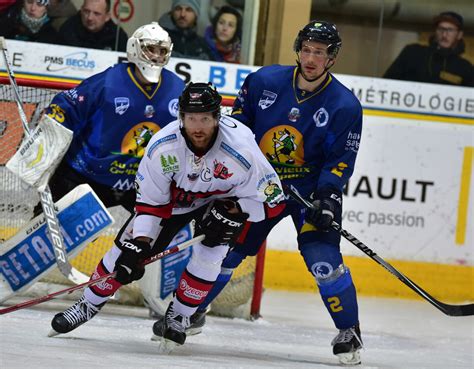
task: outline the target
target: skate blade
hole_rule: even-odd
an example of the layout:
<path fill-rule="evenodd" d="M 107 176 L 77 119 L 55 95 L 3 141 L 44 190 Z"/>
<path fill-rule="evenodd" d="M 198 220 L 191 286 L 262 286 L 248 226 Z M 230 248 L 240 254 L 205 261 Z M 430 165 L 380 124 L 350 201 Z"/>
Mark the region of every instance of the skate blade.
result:
<path fill-rule="evenodd" d="M 337 354 L 340 363 L 344 365 L 356 365 L 361 364 L 360 351 L 361 350 L 355 350 L 357 351 L 346 353 L 341 353 Z"/>
<path fill-rule="evenodd" d="M 50 337 L 54 337 L 60 334 L 60 333 L 56 331 L 53 329 L 51 329 L 48 334 L 47 336 Z"/>
<path fill-rule="evenodd" d="M 176 347 L 181 346 L 181 345 L 171 340 L 166 339 L 161 337 L 160 345 L 158 347 L 158 353 L 161 354 L 166 355 L 171 353 Z"/>
<path fill-rule="evenodd" d="M 186 330 L 186 336 L 190 336 L 197 335 L 201 333 L 202 333 L 202 327 L 198 327 L 200 328 L 193 328 Z M 151 341 L 160 341 L 162 338 L 162 336 L 159 336 L 155 334 L 153 334 L 151 338 Z"/>

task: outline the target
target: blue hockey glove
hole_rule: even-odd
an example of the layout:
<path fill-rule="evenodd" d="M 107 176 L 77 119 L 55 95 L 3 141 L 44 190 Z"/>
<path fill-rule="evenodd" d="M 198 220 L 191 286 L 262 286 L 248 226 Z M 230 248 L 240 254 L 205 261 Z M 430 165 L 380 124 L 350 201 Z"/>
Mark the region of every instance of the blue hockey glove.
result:
<path fill-rule="evenodd" d="M 143 277 L 145 271 L 145 267 L 143 264 L 144 260 L 151 254 L 151 246 L 148 242 L 136 240 L 125 240 L 121 245 L 122 252 L 115 264 L 116 275 L 115 280 L 124 285 L 128 284 Z"/>
<path fill-rule="evenodd" d="M 316 193 L 311 194 L 310 198 L 314 207 L 306 210 L 305 219 L 307 223 L 311 224 L 321 231 L 327 231 L 330 229 L 336 213 L 341 212 L 342 202 L 342 195 L 340 192 L 330 189 L 323 189 L 325 190 L 320 190 Z"/>

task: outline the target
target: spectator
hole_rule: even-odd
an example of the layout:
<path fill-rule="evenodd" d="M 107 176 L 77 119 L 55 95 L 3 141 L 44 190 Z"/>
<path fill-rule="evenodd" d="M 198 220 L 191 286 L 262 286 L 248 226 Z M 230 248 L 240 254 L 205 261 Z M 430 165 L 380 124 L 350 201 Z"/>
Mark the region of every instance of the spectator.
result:
<path fill-rule="evenodd" d="M 19 40 L 46 43 L 58 43 L 58 35 L 52 26 L 49 18 L 47 14 L 47 8 L 49 4 L 49 0 L 23 0 L 18 3 L 20 5 L 10 7 L 7 12 L 0 16 L 0 36 L 7 38 Z"/>
<path fill-rule="evenodd" d="M 425 46 L 417 44 L 407 45 L 384 74 L 384 78 L 453 85 L 466 86 L 474 86 L 474 71 L 470 62 L 460 56 L 464 52 L 465 46 L 463 39 L 463 17 L 457 13 L 448 11 L 440 13 L 434 20 L 435 34 L 431 36 L 429 46 Z"/>
<path fill-rule="evenodd" d="M 241 39 L 242 17 L 238 10 L 229 6 L 222 6 L 212 19 L 211 25 L 207 27 L 205 34 L 205 38 L 213 54 L 213 60 L 218 61 L 232 63 L 240 63 Z"/>
<path fill-rule="evenodd" d="M 48 8 L 48 15 L 52 21 L 52 25 L 55 29 L 55 30 L 59 31 L 60 27 L 65 23 L 65 21 L 77 13 L 77 10 L 74 4 L 69 0 L 50 0 L 50 4 Z"/>
<path fill-rule="evenodd" d="M 122 28 L 119 27 L 117 49 L 116 46 L 117 26 L 111 19 L 111 0 L 85 0 L 79 12 L 75 15 L 67 20 L 60 29 L 60 33 L 63 39 L 63 44 L 68 45 L 96 49 L 126 51 L 126 48 L 128 36 Z"/>
<path fill-rule="evenodd" d="M 204 38 L 198 35 L 196 29 L 197 20 L 200 14 L 200 0 L 173 0 L 171 11 L 161 16 L 158 23 L 168 32 L 172 40 L 174 46 L 173 51 L 173 57 L 180 57 L 194 59 L 213 60 L 212 53 Z"/>

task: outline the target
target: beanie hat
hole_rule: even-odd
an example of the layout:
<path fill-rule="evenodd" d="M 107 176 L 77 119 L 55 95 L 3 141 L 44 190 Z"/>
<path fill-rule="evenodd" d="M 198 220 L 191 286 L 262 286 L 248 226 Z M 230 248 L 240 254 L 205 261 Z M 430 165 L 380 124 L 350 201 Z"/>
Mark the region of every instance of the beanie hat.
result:
<path fill-rule="evenodd" d="M 49 4 L 49 0 L 36 0 L 36 3 L 39 5 L 44 6 L 48 6 Z"/>
<path fill-rule="evenodd" d="M 447 11 L 448 12 L 443 12 L 434 18 L 434 25 L 436 26 L 441 22 L 445 21 L 451 23 L 455 25 L 461 30 L 463 29 L 463 17 L 455 12 Z"/>
<path fill-rule="evenodd" d="M 173 0 L 172 5 L 172 9 L 180 5 L 183 6 L 189 6 L 193 10 L 197 17 L 199 17 L 200 13 L 201 1 L 199 0 Z"/>

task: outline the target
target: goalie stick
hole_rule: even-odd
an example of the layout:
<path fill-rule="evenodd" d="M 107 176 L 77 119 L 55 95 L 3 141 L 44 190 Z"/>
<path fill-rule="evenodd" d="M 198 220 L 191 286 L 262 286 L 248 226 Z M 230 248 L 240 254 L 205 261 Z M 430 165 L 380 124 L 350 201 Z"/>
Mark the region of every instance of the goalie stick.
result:
<path fill-rule="evenodd" d="M 394 267 L 379 256 L 367 246 L 353 235 L 341 227 L 341 225 L 333 221 L 331 227 L 340 233 L 343 237 L 376 262 L 383 267 L 411 289 L 423 298 L 445 314 L 449 316 L 469 316 L 474 315 L 474 304 L 458 305 L 452 305 L 441 302 L 433 297 L 414 282 L 404 275 Z M 287 194 L 300 204 L 308 208 L 314 208 L 314 205 L 302 197 L 298 190 L 293 186 L 284 185 L 284 191 Z"/>
<path fill-rule="evenodd" d="M 0 310 L 0 315 L 1 315 L 29 307 L 37 305 L 55 298 L 56 297 L 65 294 L 71 294 L 73 291 L 92 286 L 115 277 L 116 271 L 106 274 L 99 278 L 83 283 L 37 298 L 24 302 L 1 309 Z M 203 241 L 205 237 L 204 235 L 200 235 L 175 246 L 165 250 L 155 255 L 144 261 L 143 266 L 152 263 L 169 255 L 177 253 L 189 247 L 197 242 Z"/>
<path fill-rule="evenodd" d="M 48 176 L 45 176 L 42 183 L 37 186 L 40 197 L 41 204 L 52 243 L 57 265 L 61 273 L 74 283 L 79 284 L 87 281 L 88 277 L 77 270 L 69 263 L 65 249 L 64 241 L 61 232 L 60 227 L 50 189 L 47 184 Z M 5 39 L 0 36 L 0 46 L 6 69 L 14 94 L 15 100 L 24 131 L 25 131 L 27 138 L 32 138 L 28 124 L 27 118 L 24 111 L 15 76 L 8 56 Z"/>

